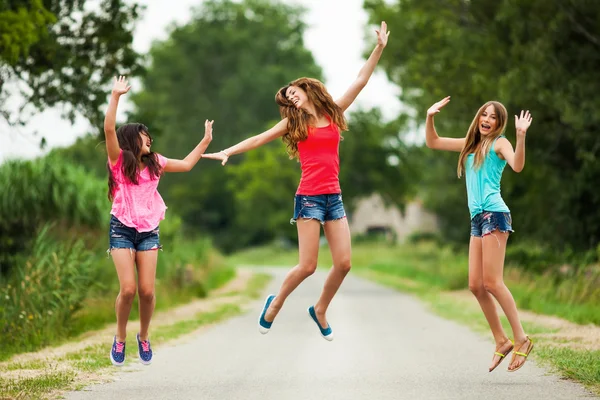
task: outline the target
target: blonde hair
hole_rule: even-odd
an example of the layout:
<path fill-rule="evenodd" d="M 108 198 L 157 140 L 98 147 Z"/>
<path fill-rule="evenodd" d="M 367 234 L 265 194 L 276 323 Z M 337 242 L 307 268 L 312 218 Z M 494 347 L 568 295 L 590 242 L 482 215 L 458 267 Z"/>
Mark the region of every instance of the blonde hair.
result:
<path fill-rule="evenodd" d="M 497 137 L 504 133 L 507 123 L 507 110 L 500 102 L 494 101 L 488 101 L 480 108 L 472 121 L 467 133 L 465 140 L 465 145 L 460 154 L 457 169 L 457 174 L 460 179 L 465 170 L 465 164 L 468 154 L 475 153 L 474 166 L 475 169 L 481 167 L 490 150 L 492 144 Z M 494 108 L 497 119 L 497 128 L 489 134 L 484 136 L 480 134 L 479 125 L 479 119 L 483 113 L 491 104 Z"/>
<path fill-rule="evenodd" d="M 335 123 L 341 132 L 347 130 L 347 123 L 342 110 L 334 101 L 332 97 L 328 92 L 323 83 L 316 79 L 303 77 L 298 79 L 279 89 L 275 97 L 275 101 L 279 105 L 280 117 L 288 119 L 287 128 L 287 133 L 281 138 L 287 147 L 288 153 L 291 159 L 298 157 L 298 143 L 307 139 L 309 127 L 314 118 L 311 114 L 302 109 L 298 109 L 286 96 L 287 89 L 291 86 L 295 86 L 300 88 L 306 93 L 309 100 L 315 107 L 318 114 L 326 115 Z"/>

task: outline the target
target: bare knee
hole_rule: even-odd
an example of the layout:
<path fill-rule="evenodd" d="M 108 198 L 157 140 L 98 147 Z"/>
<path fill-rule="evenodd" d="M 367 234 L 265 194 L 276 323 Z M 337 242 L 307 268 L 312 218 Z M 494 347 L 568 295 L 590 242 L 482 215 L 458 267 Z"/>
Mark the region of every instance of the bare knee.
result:
<path fill-rule="evenodd" d="M 155 294 L 154 287 L 140 287 L 139 290 L 139 297 L 140 301 L 149 302 L 153 300 Z"/>
<path fill-rule="evenodd" d="M 484 283 L 483 284 L 486 291 L 490 293 L 495 294 L 500 290 L 503 285 L 503 281 L 502 280 L 494 279 L 484 279 Z"/>
<path fill-rule="evenodd" d="M 344 259 L 334 265 L 334 267 L 343 273 L 346 274 L 350 271 L 351 267 L 351 261 L 348 257 L 348 259 Z"/>
<path fill-rule="evenodd" d="M 481 281 L 477 282 L 469 282 L 469 289 L 473 294 L 476 297 L 480 297 L 486 294 L 487 292 L 485 287 Z"/>
<path fill-rule="evenodd" d="M 305 276 L 309 276 L 313 274 L 316 271 L 317 265 L 316 259 L 315 261 L 303 262 L 305 263 L 300 264 L 300 270 L 303 272 Z"/>
<path fill-rule="evenodd" d="M 135 296 L 136 291 L 136 287 L 135 284 L 129 284 L 121 286 L 119 294 L 119 298 L 123 301 L 128 302 L 132 302 Z"/>

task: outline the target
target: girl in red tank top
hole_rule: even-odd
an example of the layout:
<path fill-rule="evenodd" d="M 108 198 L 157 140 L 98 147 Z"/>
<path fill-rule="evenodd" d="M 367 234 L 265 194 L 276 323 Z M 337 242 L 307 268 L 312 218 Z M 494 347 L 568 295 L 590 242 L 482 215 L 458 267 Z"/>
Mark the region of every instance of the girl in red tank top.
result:
<path fill-rule="evenodd" d="M 245 140 L 218 153 L 206 154 L 202 157 L 220 160 L 224 166 L 230 156 L 248 151 L 281 137 L 286 144 L 290 156 L 299 158 L 302 175 L 295 199 L 294 214 L 291 223 L 297 222 L 299 242 L 299 263 L 289 271 L 278 293 L 268 296 L 259 318 L 259 332 L 267 333 L 286 299 L 299 284 L 316 270 L 321 226 L 325 232 L 332 255 L 333 263 L 320 297 L 316 303 L 308 308 L 308 313 L 325 339 L 333 340 L 333 331 L 327 321 L 326 312 L 334 296 L 351 267 L 351 241 L 349 228 L 342 201 L 339 179 L 339 145 L 342 131 L 348 129 L 343 112 L 352 104 L 371 76 L 387 43 L 389 33 L 384 21 L 377 32 L 377 44 L 358 76 L 343 96 L 335 101 L 320 81 L 310 78 L 300 78 L 280 89 L 275 96 L 283 119 L 269 130 Z"/>

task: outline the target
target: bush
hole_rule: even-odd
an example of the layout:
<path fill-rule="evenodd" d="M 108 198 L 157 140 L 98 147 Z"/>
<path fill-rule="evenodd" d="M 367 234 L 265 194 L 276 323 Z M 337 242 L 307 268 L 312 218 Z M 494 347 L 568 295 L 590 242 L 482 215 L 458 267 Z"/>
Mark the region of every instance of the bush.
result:
<path fill-rule="evenodd" d="M 97 227 L 103 222 L 110 206 L 106 196 L 106 183 L 91 175 L 81 168 L 64 162 L 56 157 L 47 157 L 33 161 L 10 161 L 0 166 L 0 181 L 2 185 L 0 192 L 0 275 L 7 274 L 14 260 L 14 256 L 28 247 L 32 236 L 44 222 L 63 220 L 73 224 L 79 224 Z"/>
<path fill-rule="evenodd" d="M 0 286 L 0 296 L 1 300 L 0 319 L 4 322 L 0 334 L 0 354 L 9 348 L 21 347 L 25 350 L 31 350 L 44 345 L 66 334 L 74 313 L 80 309 L 89 290 L 95 283 L 98 271 L 94 267 L 91 255 L 79 239 L 69 243 L 57 242 L 48 235 L 48 226 L 44 226 L 34 240 L 31 255 L 27 257 L 16 257 L 17 263 L 10 278 Z"/>
<path fill-rule="evenodd" d="M 583 252 L 577 252 L 568 247 L 561 250 L 549 247 L 545 245 L 538 243 L 526 241 L 516 241 L 518 242 L 508 244 L 506 252 L 506 263 L 510 265 L 515 265 L 527 272 L 538 274 L 552 274 L 557 277 L 563 278 L 577 273 L 579 269 L 584 268 L 599 261 L 600 254 L 600 246 L 598 251 L 594 250 L 590 250 Z"/>

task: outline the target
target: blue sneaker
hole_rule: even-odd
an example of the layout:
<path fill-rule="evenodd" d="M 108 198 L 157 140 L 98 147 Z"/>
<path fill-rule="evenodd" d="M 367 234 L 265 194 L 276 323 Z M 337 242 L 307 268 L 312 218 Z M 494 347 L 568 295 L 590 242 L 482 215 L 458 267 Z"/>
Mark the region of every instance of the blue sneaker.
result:
<path fill-rule="evenodd" d="M 115 334 L 112 348 L 110 354 L 110 359 L 112 364 L 116 366 L 123 366 L 125 359 L 125 342 L 117 342 Z"/>
<path fill-rule="evenodd" d="M 138 351 L 140 362 L 145 365 L 149 365 L 152 361 L 153 354 L 149 340 L 140 341 L 139 332 L 136 336 L 138 347 Z"/>
<path fill-rule="evenodd" d="M 334 337 L 333 334 L 332 330 L 330 325 L 328 324 L 327 328 L 323 329 L 318 320 L 314 308 L 314 306 L 310 306 L 307 311 L 312 319 L 317 325 L 323 338 L 329 341 L 332 341 Z"/>
<path fill-rule="evenodd" d="M 271 294 L 266 298 L 264 306 L 262 311 L 259 317 L 258 323 L 259 327 L 259 333 L 264 334 L 268 333 L 272 325 L 272 321 L 270 322 L 266 321 L 264 317 L 269 307 L 269 306 L 275 297 L 275 295 Z"/>

